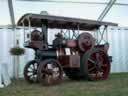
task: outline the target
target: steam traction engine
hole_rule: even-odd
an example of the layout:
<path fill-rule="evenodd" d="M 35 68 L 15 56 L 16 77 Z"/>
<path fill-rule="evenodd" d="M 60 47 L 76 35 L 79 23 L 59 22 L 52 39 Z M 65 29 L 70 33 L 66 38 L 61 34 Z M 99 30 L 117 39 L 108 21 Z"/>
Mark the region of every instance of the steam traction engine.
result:
<path fill-rule="evenodd" d="M 109 57 L 107 53 L 108 52 L 109 44 L 107 41 L 107 27 L 108 25 L 113 26 L 117 26 L 117 24 L 106 22 L 102 22 L 91 20 L 89 20 L 74 18 L 55 16 L 48 15 L 32 14 L 24 14 L 18 22 L 18 26 L 29 27 L 30 31 L 29 33 L 26 33 L 24 29 L 24 35 L 27 36 L 27 41 L 25 38 L 25 42 L 24 46 L 28 48 L 32 48 L 35 52 L 35 56 L 34 60 L 28 62 L 25 67 L 24 70 L 24 76 L 27 81 L 31 83 L 34 83 L 39 82 L 45 85 L 50 85 L 58 83 L 62 80 L 63 75 L 63 71 L 70 79 L 74 79 L 76 80 L 80 79 L 95 80 L 103 80 L 107 78 L 109 74 L 110 68 L 110 62 Z M 53 28 L 60 29 L 60 33 L 59 31 L 55 36 L 55 38 L 52 42 L 51 46 L 48 42 L 48 28 L 53 29 Z M 99 31 L 101 26 L 103 26 L 101 31 Z M 86 30 L 83 33 L 82 30 Z M 66 34 L 68 34 L 68 37 L 66 37 Z M 52 32 L 49 34 L 53 34 Z M 41 29 L 41 31 L 38 30 Z"/>

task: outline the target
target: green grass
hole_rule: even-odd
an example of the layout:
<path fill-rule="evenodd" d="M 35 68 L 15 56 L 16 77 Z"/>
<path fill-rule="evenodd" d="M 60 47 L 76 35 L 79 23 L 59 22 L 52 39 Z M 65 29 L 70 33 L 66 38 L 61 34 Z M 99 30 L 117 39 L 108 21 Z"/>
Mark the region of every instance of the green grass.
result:
<path fill-rule="evenodd" d="M 14 80 L 13 79 L 12 84 L 5 88 L 1 89 L 0 90 L 0 96 L 128 96 L 128 73 L 119 73 L 117 74 L 113 74 L 109 75 L 108 79 L 107 80 L 94 82 L 95 81 L 75 81 L 67 79 L 62 82 L 61 84 L 52 86 L 47 86 L 49 87 L 42 86 L 39 84 L 28 84 L 25 80 L 19 79 L 21 80 Z"/>

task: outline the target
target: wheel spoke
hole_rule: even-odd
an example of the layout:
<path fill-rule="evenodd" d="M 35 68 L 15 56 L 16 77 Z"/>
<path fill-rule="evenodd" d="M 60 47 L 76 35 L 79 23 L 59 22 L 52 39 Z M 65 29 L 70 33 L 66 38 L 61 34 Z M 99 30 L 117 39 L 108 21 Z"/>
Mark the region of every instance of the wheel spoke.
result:
<path fill-rule="evenodd" d="M 33 63 L 30 65 L 31 70 L 32 69 L 34 68 Z"/>
<path fill-rule="evenodd" d="M 102 60 L 102 56 L 101 58 L 100 53 L 96 53 L 96 58 L 97 62 L 101 62 Z"/>
<path fill-rule="evenodd" d="M 34 75 L 31 75 L 29 77 L 32 81 L 34 77 Z"/>
<path fill-rule="evenodd" d="M 26 74 L 29 76 L 33 75 L 33 72 L 30 72 Z"/>
<path fill-rule="evenodd" d="M 29 68 L 28 67 L 27 72 L 33 72 L 33 69 Z"/>
<path fill-rule="evenodd" d="M 102 64 L 101 67 L 108 67 L 108 65 L 106 64 Z"/>
<path fill-rule="evenodd" d="M 38 65 L 37 62 L 35 65 L 35 69 L 37 69 Z"/>
<path fill-rule="evenodd" d="M 33 63 L 33 69 L 36 70 L 37 70 L 38 63 L 37 65 L 37 63 Z"/>
<path fill-rule="evenodd" d="M 96 63 L 93 59 L 89 58 L 88 57 L 88 61 L 95 65 L 96 65 Z"/>
<path fill-rule="evenodd" d="M 27 71 L 27 73 L 33 73 L 33 71 Z"/>
<path fill-rule="evenodd" d="M 89 69 L 88 71 L 90 72 L 95 69 L 97 68 L 94 66 L 90 68 Z"/>
<path fill-rule="evenodd" d="M 59 72 L 59 67 L 58 69 L 57 67 L 53 69 L 53 72 Z"/>
<path fill-rule="evenodd" d="M 37 79 L 37 74 L 33 75 L 33 80 L 36 81 Z"/>
<path fill-rule="evenodd" d="M 96 74 L 94 73 L 90 73 L 89 76 L 91 79 L 95 78 L 96 76 Z"/>

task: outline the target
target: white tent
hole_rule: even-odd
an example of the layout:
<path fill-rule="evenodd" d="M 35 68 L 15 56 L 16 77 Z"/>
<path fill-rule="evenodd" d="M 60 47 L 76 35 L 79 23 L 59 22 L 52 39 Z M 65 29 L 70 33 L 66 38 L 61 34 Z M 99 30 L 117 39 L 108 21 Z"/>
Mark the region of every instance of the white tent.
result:
<path fill-rule="evenodd" d="M 63 16 L 73 17 L 98 20 L 98 18 L 104 16 L 103 21 L 108 21 L 112 22 L 117 23 L 121 26 L 128 26 L 127 18 L 128 16 L 127 10 L 128 8 L 128 1 L 126 0 L 0 0 L 0 12 L 3 12 L 0 16 L 0 26 L 1 24 L 0 31 L 0 36 L 2 36 L 0 39 L 1 48 L 0 53 L 0 64 L 4 62 L 6 63 L 9 69 L 9 74 L 12 78 L 13 72 L 13 59 L 14 59 L 9 53 L 9 49 L 14 45 L 14 41 L 15 37 L 20 39 L 20 46 L 23 47 L 23 33 L 21 29 L 20 30 L 16 29 L 15 31 L 11 29 L 10 28 L 9 30 L 7 25 L 14 25 L 21 16 L 26 13 L 39 13 L 42 11 L 47 11 L 49 14 Z M 128 28 L 126 27 L 119 27 L 117 28 L 109 29 L 109 41 L 111 45 L 110 51 L 110 55 L 114 56 L 114 59 L 112 65 L 111 72 L 128 72 L 127 59 L 128 56 L 126 51 L 128 50 L 127 41 L 127 34 Z M 32 50 L 27 50 L 26 54 L 25 55 L 20 57 L 19 68 L 20 66 L 19 73 L 20 77 L 23 77 L 23 68 L 27 61 L 33 59 L 33 54 Z M 102 15 L 103 11 L 104 13 L 105 11 L 106 6 L 109 9 L 106 14 Z M 110 2 L 114 1 L 113 6 L 110 6 Z M 5 27 L 3 26 L 1 25 L 5 25 Z"/>
<path fill-rule="evenodd" d="M 24 13 L 39 13 L 44 10 L 47 11 L 48 11 L 49 14 L 58 15 L 73 17 L 78 17 L 88 19 L 92 19 L 97 20 L 106 7 L 110 5 L 109 2 L 114 0 L 0 0 L 0 12 L 2 12 L 1 16 L 0 17 L 0 25 L 5 25 L 12 24 L 11 20 L 10 22 L 10 17 L 8 5 L 8 1 L 12 1 L 13 5 L 14 15 L 15 19 L 15 23 Z M 116 0 L 115 1 L 113 5 L 107 13 L 104 18 L 103 21 L 109 21 L 117 23 L 121 26 L 128 26 L 128 22 L 126 21 L 128 16 L 127 10 L 128 8 L 128 1 L 126 0 Z M 3 10 L 4 8 L 4 12 Z"/>

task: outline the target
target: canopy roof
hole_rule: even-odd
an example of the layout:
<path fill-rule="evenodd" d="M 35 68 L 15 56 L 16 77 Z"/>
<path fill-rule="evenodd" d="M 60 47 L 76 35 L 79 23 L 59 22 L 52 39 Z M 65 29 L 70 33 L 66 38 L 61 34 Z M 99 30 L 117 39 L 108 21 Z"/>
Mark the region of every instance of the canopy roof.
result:
<path fill-rule="evenodd" d="M 17 24 L 19 26 L 29 26 L 30 23 L 31 27 L 41 27 L 43 22 L 46 23 L 46 22 L 48 23 L 48 27 L 50 28 L 54 28 L 67 29 L 77 29 L 79 28 L 79 30 L 91 30 L 98 29 L 101 25 L 108 26 L 117 26 L 117 24 L 108 22 L 94 21 L 96 20 L 82 19 L 77 18 L 65 17 L 59 16 L 47 15 L 35 14 L 30 13 L 23 15 L 19 20 Z M 79 24 L 79 27 L 78 26 Z"/>

